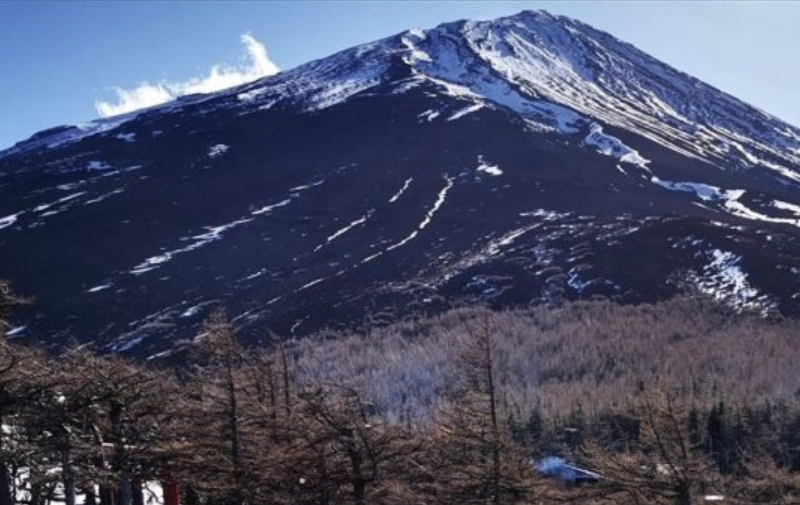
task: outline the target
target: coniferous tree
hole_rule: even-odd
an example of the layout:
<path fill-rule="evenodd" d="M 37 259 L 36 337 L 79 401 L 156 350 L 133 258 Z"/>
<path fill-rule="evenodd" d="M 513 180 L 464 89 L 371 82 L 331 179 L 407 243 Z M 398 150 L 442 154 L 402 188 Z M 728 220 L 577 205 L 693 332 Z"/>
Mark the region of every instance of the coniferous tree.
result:
<path fill-rule="evenodd" d="M 252 403 L 258 394 L 253 375 L 246 372 L 247 355 L 236 340 L 235 331 L 224 312 L 216 311 L 206 322 L 194 348 L 194 365 L 192 373 L 185 387 L 188 392 L 182 424 L 183 436 L 187 439 L 186 456 L 189 461 L 184 479 L 195 482 L 198 491 L 207 501 L 221 505 L 242 505 L 250 501 L 253 488 L 255 465 L 260 450 L 254 426 L 257 415 Z"/>
<path fill-rule="evenodd" d="M 700 447 L 693 446 L 688 426 L 689 409 L 674 395 L 661 389 L 645 393 L 639 404 L 640 434 L 637 447 L 631 452 L 617 452 L 609 451 L 595 444 L 589 444 L 585 452 L 587 463 L 605 478 L 600 483 L 613 503 L 645 503 L 653 505 L 693 505 L 702 493 L 713 494 L 720 486 L 721 479 L 714 471 L 714 462 L 706 456 Z"/>
<path fill-rule="evenodd" d="M 381 504 L 389 505 L 407 503 L 416 492 L 404 478 L 412 463 L 411 459 L 421 448 L 404 428 L 382 421 L 374 414 L 372 405 L 356 390 L 347 386 L 317 385 L 306 388 L 300 395 L 298 409 L 302 417 L 300 438 L 307 449 L 303 485 L 311 503 L 347 504 L 352 505 Z"/>
<path fill-rule="evenodd" d="M 15 501 L 14 493 L 16 469 L 24 463 L 24 457 L 28 449 L 19 437 L 23 414 L 32 400 L 41 393 L 40 383 L 37 379 L 43 374 L 40 366 L 42 359 L 40 354 L 32 350 L 13 345 L 8 342 L 6 334 L 9 326 L 8 320 L 12 309 L 26 302 L 12 292 L 9 284 L 0 278 L 0 505 L 13 505 Z"/>
<path fill-rule="evenodd" d="M 495 343 L 489 312 L 485 312 L 468 327 L 469 335 L 457 369 L 458 375 L 436 429 L 437 443 L 440 447 L 440 489 L 437 497 L 439 504 L 502 505 L 521 503 L 529 490 L 530 469 L 531 464 L 517 449 L 505 424 L 496 364 Z"/>

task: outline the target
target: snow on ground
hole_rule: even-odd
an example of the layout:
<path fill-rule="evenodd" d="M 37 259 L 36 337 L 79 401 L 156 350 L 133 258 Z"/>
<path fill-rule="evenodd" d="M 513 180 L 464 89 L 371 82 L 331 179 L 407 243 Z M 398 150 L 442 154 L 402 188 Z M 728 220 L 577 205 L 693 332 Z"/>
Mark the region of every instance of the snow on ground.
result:
<path fill-rule="evenodd" d="M 136 133 L 120 133 L 116 135 L 115 134 L 115 138 L 122 141 L 131 143 L 136 141 Z"/>
<path fill-rule="evenodd" d="M 410 29 L 405 35 L 401 37 L 401 41 L 408 51 L 404 59 L 408 63 L 413 65 L 416 61 L 422 61 L 431 62 L 432 60 L 430 56 L 425 52 L 421 50 L 416 46 L 416 41 L 425 40 L 426 36 L 422 30 L 416 29 Z"/>
<path fill-rule="evenodd" d="M 109 132 L 113 130 L 129 120 L 134 118 L 136 114 L 124 114 L 116 117 L 96 120 L 89 123 L 74 125 L 65 130 L 59 128 L 58 131 L 45 135 L 35 140 L 30 139 L 20 146 L 15 146 L 0 152 L 0 158 L 17 153 L 27 152 L 36 149 L 53 149 L 58 147 L 76 142 L 84 138 L 98 134 Z"/>
<path fill-rule="evenodd" d="M 166 251 L 146 259 L 128 272 L 135 275 L 139 275 L 156 269 L 179 255 L 196 250 L 210 243 L 220 240 L 226 232 L 245 224 L 249 223 L 260 216 L 269 215 L 274 209 L 286 206 L 292 202 L 290 198 L 285 200 L 253 210 L 246 216 L 228 223 L 216 226 L 204 226 L 205 233 L 180 238 L 181 242 L 191 242 L 186 246 Z M 299 188 L 293 188 L 293 191 L 298 191 L 314 185 Z"/>
<path fill-rule="evenodd" d="M 21 215 L 28 214 L 32 214 L 37 218 L 45 218 L 59 214 L 68 210 L 76 203 L 78 198 L 87 194 L 87 191 L 82 191 L 73 193 L 53 201 L 37 205 L 32 209 L 22 211 L 0 218 L 0 230 L 13 225 L 17 223 Z M 123 191 L 120 189 L 92 200 L 84 202 L 85 204 L 95 203 L 114 194 Z M 38 220 L 29 226 L 31 227 L 41 225 L 44 221 Z M 75 186 L 59 186 L 58 189 L 67 190 L 71 189 Z"/>
<path fill-rule="evenodd" d="M 662 180 L 655 176 L 651 177 L 652 182 L 668 190 L 675 191 L 693 193 L 698 196 L 701 200 L 708 201 L 720 200 L 723 196 L 723 191 L 718 187 L 713 186 L 701 183 L 673 181 Z"/>
<path fill-rule="evenodd" d="M 417 116 L 421 121 L 423 120 L 429 122 L 433 121 L 433 120 L 441 115 L 441 112 L 430 109 L 421 113 Z"/>
<path fill-rule="evenodd" d="M 576 266 L 569 270 L 568 274 L 567 285 L 571 288 L 577 292 L 581 293 L 588 287 L 592 285 L 596 281 L 592 280 L 581 281 L 580 272 L 584 269 L 579 266 Z"/>
<path fill-rule="evenodd" d="M 10 215 L 0 218 L 0 229 L 2 229 L 10 226 L 17 222 L 19 216 L 22 212 Z"/>
<path fill-rule="evenodd" d="M 503 235 L 497 239 L 490 241 L 484 248 L 481 255 L 488 257 L 497 255 L 501 250 L 513 244 L 516 239 L 534 229 L 540 226 L 537 222 L 536 224 L 513 230 Z"/>
<path fill-rule="evenodd" d="M 318 278 L 307 283 L 302 286 L 295 291 L 296 292 L 302 291 L 307 289 L 322 282 L 327 279 L 324 277 L 320 278 Z"/>
<path fill-rule="evenodd" d="M 326 245 L 335 240 L 341 236 L 345 234 L 354 228 L 363 224 L 373 215 L 375 209 L 373 208 L 359 218 L 351 222 L 344 227 L 336 231 L 332 234 L 326 238 L 325 242 L 317 246 L 313 251 L 316 252 L 323 248 Z"/>
<path fill-rule="evenodd" d="M 108 289 L 112 287 L 112 283 L 106 283 L 108 284 L 104 284 L 96 286 L 86 290 L 87 293 L 94 293 L 102 291 Z"/>
<path fill-rule="evenodd" d="M 195 235 L 181 240 L 192 240 L 190 244 L 184 247 L 171 250 L 155 256 L 151 256 L 128 272 L 132 274 L 139 275 L 151 271 L 159 267 L 168 262 L 178 255 L 193 251 L 222 238 L 224 233 L 240 225 L 252 221 L 252 218 L 245 218 L 221 225 L 205 227 L 206 233 Z"/>
<path fill-rule="evenodd" d="M 484 160 L 482 155 L 478 157 L 478 166 L 476 170 L 479 172 L 482 172 L 492 176 L 499 176 L 503 174 L 502 170 L 496 165 L 492 165 L 488 163 Z"/>
<path fill-rule="evenodd" d="M 98 203 L 111 197 L 124 192 L 124 188 L 118 188 L 108 192 L 100 195 L 84 202 L 85 205 L 89 205 Z"/>
<path fill-rule="evenodd" d="M 143 165 L 133 165 L 133 166 L 121 168 L 119 169 L 103 172 L 98 178 L 112 177 L 122 173 L 125 173 L 141 169 Z M 90 179 L 89 182 L 93 181 L 95 179 Z"/>
<path fill-rule="evenodd" d="M 461 118 L 469 114 L 477 111 L 484 107 L 484 103 L 476 103 L 464 108 L 457 111 L 447 118 L 447 121 L 453 121 Z"/>
<path fill-rule="evenodd" d="M 325 182 L 323 178 L 323 180 L 318 181 L 303 185 L 296 186 L 289 189 L 290 192 L 299 192 L 315 187 L 322 185 Z"/>
<path fill-rule="evenodd" d="M 787 224 L 800 227 L 800 219 L 794 218 L 787 218 L 773 217 L 754 210 L 748 207 L 739 200 L 744 194 L 745 190 L 729 190 L 725 192 L 726 199 L 725 207 L 730 213 L 736 216 L 751 220 L 780 224 Z"/>
<path fill-rule="evenodd" d="M 36 206 L 33 210 L 33 212 L 43 213 L 49 209 L 60 204 L 68 202 L 87 193 L 85 192 L 79 192 L 61 198 L 53 202 Z"/>
<path fill-rule="evenodd" d="M 83 201 L 78 199 L 89 194 L 89 190 L 75 192 L 54 200 L 36 205 L 31 209 L 20 211 L 4 217 L 0 217 L 0 230 L 18 223 L 20 216 L 26 215 L 33 221 L 26 225 L 30 228 L 43 225 L 46 218 L 68 211 L 78 204 L 89 205 L 97 203 L 124 192 L 126 188 L 120 187 Z M 89 166 L 104 170 L 99 175 L 67 184 L 63 184 L 47 189 L 51 190 L 56 189 L 60 191 L 72 191 L 80 187 L 85 187 L 99 180 L 114 176 L 131 171 L 139 169 L 143 166 L 139 165 L 113 170 L 107 170 L 110 166 L 102 162 L 91 162 Z"/>
<path fill-rule="evenodd" d="M 438 193 L 437 198 L 432 207 L 428 211 L 425 216 L 416 229 L 408 236 L 399 242 L 390 246 L 386 250 L 387 252 L 399 248 L 415 238 L 419 232 L 423 230 L 431 223 L 434 216 L 445 202 L 448 192 L 453 186 L 454 182 L 452 178 L 446 176 L 446 184 L 442 190 Z"/>
<path fill-rule="evenodd" d="M 361 79 L 354 77 L 331 83 L 326 86 L 315 94 L 311 96 L 309 101 L 310 105 L 306 110 L 310 112 L 319 111 L 333 106 L 343 102 L 355 95 L 376 86 L 380 82 L 379 78 L 365 79 Z"/>
<path fill-rule="evenodd" d="M 225 154 L 230 148 L 230 146 L 223 144 L 215 144 L 209 148 L 208 153 L 208 158 L 216 158 L 221 156 Z"/>
<path fill-rule="evenodd" d="M 225 232 L 244 224 L 252 221 L 252 218 L 244 218 L 232 222 L 217 226 L 209 226 L 205 227 L 207 232 L 182 239 L 193 241 L 187 246 L 165 252 L 159 255 L 148 258 L 142 263 L 133 268 L 130 273 L 137 275 L 151 271 L 174 258 L 175 256 L 198 249 L 210 243 L 221 239 Z"/>
<path fill-rule="evenodd" d="M 30 503 L 31 491 L 30 473 L 28 468 L 23 467 L 16 471 L 14 478 L 14 490 L 16 495 L 16 499 L 15 503 Z M 143 496 L 145 505 L 164 505 L 163 488 L 161 483 L 156 481 L 148 481 L 143 484 Z M 58 505 L 66 503 L 63 484 L 59 482 L 55 484 L 52 495 L 52 498 L 45 501 L 45 505 Z M 76 505 L 85 505 L 87 500 L 86 494 L 80 492 L 76 492 L 75 501 Z M 95 485 L 93 490 L 96 498 L 100 493 L 99 486 Z M 53 469 L 53 472 L 61 472 L 57 469 Z"/>
<path fill-rule="evenodd" d="M 6 332 L 6 337 L 11 337 L 16 336 L 21 334 L 27 329 L 27 325 L 23 325 L 15 327 L 14 327 L 10 329 Z"/>
<path fill-rule="evenodd" d="M 86 166 L 87 170 L 107 170 L 113 167 L 106 162 L 94 160 L 89 162 Z"/>
<path fill-rule="evenodd" d="M 538 209 L 531 212 L 526 212 L 518 214 L 521 217 L 536 217 L 540 218 L 545 221 L 555 221 L 569 216 L 569 213 L 564 213 L 550 210 L 542 209 Z"/>
<path fill-rule="evenodd" d="M 742 269 L 741 263 L 742 257 L 729 252 L 713 249 L 707 253 L 710 259 L 709 263 L 705 266 L 700 274 L 694 273 L 690 275 L 690 279 L 700 291 L 739 310 L 758 310 L 765 314 L 774 308 L 774 302 L 770 300 L 768 296 L 760 294 L 749 282 L 747 273 Z"/>
<path fill-rule="evenodd" d="M 411 241 L 430 224 L 434 216 L 445 202 L 448 193 L 454 184 L 454 179 L 448 176 L 445 176 L 446 183 L 442 190 L 437 195 L 436 200 L 416 229 L 403 239 L 389 246 L 384 250 L 369 256 L 361 261 L 360 264 L 367 263 L 389 252 L 399 248 L 405 245 Z"/>
<path fill-rule="evenodd" d="M 473 79 L 459 83 L 462 79 L 459 75 L 466 71 L 458 68 L 445 68 L 439 67 L 426 79 L 444 88 L 448 95 L 459 97 L 469 97 L 473 99 L 485 99 L 506 107 L 522 115 L 537 131 L 567 133 L 575 133 L 577 130 L 575 126 L 583 118 L 565 107 L 523 96 L 512 88 L 507 82 L 492 76 L 488 72 L 480 79 Z M 475 111 L 468 108 L 461 111 L 467 113 Z"/>
<path fill-rule="evenodd" d="M 132 349 L 140 344 L 145 340 L 145 336 L 141 335 L 138 335 L 126 338 L 125 338 L 108 346 L 108 349 L 115 353 L 120 353 L 128 351 Z"/>
<path fill-rule="evenodd" d="M 299 106 L 302 111 L 312 113 L 334 106 L 381 83 L 385 78 L 390 65 L 390 58 L 386 57 L 386 47 L 379 43 L 369 43 L 336 54 L 321 60 L 316 60 L 279 74 L 238 88 L 235 96 L 246 113 L 258 110 L 265 105 L 273 106 L 279 105 Z"/>
<path fill-rule="evenodd" d="M 702 200 L 707 202 L 722 201 L 723 208 L 732 215 L 749 220 L 780 224 L 785 224 L 800 227 L 800 206 L 775 200 L 771 206 L 784 210 L 788 210 L 794 213 L 796 217 L 791 218 L 770 216 L 761 212 L 752 209 L 742 202 L 741 198 L 745 195 L 745 190 L 739 189 L 726 190 L 715 186 L 701 183 L 662 180 L 657 177 L 653 176 L 650 181 L 668 190 L 692 193 Z"/>
<path fill-rule="evenodd" d="M 594 122 L 590 127 L 590 132 L 584 140 L 584 144 L 595 147 L 598 152 L 604 155 L 613 157 L 624 163 L 635 165 L 645 170 L 648 170 L 647 165 L 650 161 L 641 156 L 637 151 L 626 145 L 619 139 L 603 132 L 603 127 Z"/>
<path fill-rule="evenodd" d="M 800 206 L 786 202 L 776 200 L 771 204 L 776 208 L 788 211 L 800 218 Z"/>
<path fill-rule="evenodd" d="M 494 67 L 494 61 L 465 58 L 454 48 L 452 40 L 445 34 L 434 32 L 433 37 L 426 38 L 427 53 L 432 56 L 432 61 L 417 61 L 413 69 L 422 78 L 444 89 L 446 94 L 457 97 L 467 97 L 485 104 L 487 100 L 515 111 L 534 124 L 542 131 L 553 131 L 563 133 L 573 133 L 577 131 L 575 124 L 583 118 L 568 108 L 545 101 L 520 91 L 506 77 L 506 69 Z M 489 54 L 479 53 L 479 57 L 484 58 Z M 502 58 L 497 58 L 498 65 L 503 63 Z M 473 51 L 480 48 L 472 46 Z"/>
<path fill-rule="evenodd" d="M 255 279 L 262 276 L 266 274 L 268 270 L 265 268 L 263 268 L 255 272 L 244 277 L 243 280 L 248 281 Z"/>
<path fill-rule="evenodd" d="M 752 154 L 749 150 L 739 143 L 728 139 L 728 145 L 738 151 L 745 159 L 749 163 L 754 166 L 761 166 L 776 172 L 783 177 L 796 183 L 800 183 L 800 174 L 785 167 L 767 160 L 758 157 Z"/>
<path fill-rule="evenodd" d="M 409 187 L 413 181 L 413 177 L 409 177 L 404 183 L 400 190 L 396 193 L 389 199 L 389 203 L 394 203 L 400 199 L 404 193 Z"/>
<path fill-rule="evenodd" d="M 763 161 L 762 159 L 759 164 L 768 168 L 776 172 L 783 177 L 791 180 L 796 183 L 800 183 L 800 175 L 796 172 L 779 165 Z"/>
<path fill-rule="evenodd" d="M 254 216 L 268 214 L 273 210 L 277 208 L 285 206 L 291 203 L 291 199 L 286 199 L 274 204 L 268 205 L 252 211 L 250 214 Z"/>
<path fill-rule="evenodd" d="M 194 316 L 198 314 L 206 303 L 205 301 L 204 303 L 198 304 L 190 307 L 186 309 L 181 313 L 179 317 L 184 318 L 189 318 Z"/>

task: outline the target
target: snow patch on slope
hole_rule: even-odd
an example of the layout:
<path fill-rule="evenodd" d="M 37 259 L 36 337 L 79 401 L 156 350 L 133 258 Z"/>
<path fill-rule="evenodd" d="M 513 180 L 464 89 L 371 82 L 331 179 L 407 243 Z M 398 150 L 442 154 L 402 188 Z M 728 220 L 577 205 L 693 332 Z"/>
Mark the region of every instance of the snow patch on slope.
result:
<path fill-rule="evenodd" d="M 416 61 L 412 68 L 417 78 L 431 83 L 439 87 L 448 95 L 458 98 L 469 98 L 473 103 L 456 114 L 456 118 L 479 109 L 478 105 L 488 101 L 513 110 L 537 126 L 539 130 L 563 133 L 577 133 L 577 124 L 585 119 L 566 107 L 540 99 L 531 94 L 520 91 L 517 87 L 476 56 L 474 47 L 464 47 L 462 42 L 443 29 L 425 31 L 426 37 L 421 43 L 424 52 L 430 56 L 430 60 Z"/>
<path fill-rule="evenodd" d="M 584 140 L 584 144 L 595 147 L 600 154 L 618 159 L 620 162 L 635 165 L 643 169 L 648 170 L 647 165 L 650 161 L 641 156 L 637 151 L 626 145 L 619 139 L 603 132 L 603 127 L 594 122 L 590 127 L 590 132 Z"/>
<path fill-rule="evenodd" d="M 316 252 L 323 248 L 326 245 L 340 237 L 348 232 L 354 228 L 363 224 L 373 215 L 375 209 L 370 209 L 367 213 L 363 215 L 359 218 L 351 222 L 344 227 L 336 231 L 332 234 L 326 238 L 325 242 L 317 246 L 313 251 Z"/>
<path fill-rule="evenodd" d="M 400 199 L 405 192 L 409 187 L 413 181 L 413 177 L 411 177 L 406 180 L 401 188 L 389 199 L 389 203 L 394 203 Z"/>
<path fill-rule="evenodd" d="M 668 190 L 681 192 L 692 193 L 705 202 L 721 202 L 723 210 L 734 216 L 750 220 L 778 224 L 785 224 L 800 227 L 800 206 L 778 201 L 773 201 L 772 206 L 783 210 L 793 211 L 795 218 L 770 216 L 749 207 L 741 201 L 746 192 L 741 189 L 734 189 L 728 190 L 702 183 L 663 180 L 653 175 L 650 181 Z"/>
<path fill-rule="evenodd" d="M 276 208 L 282 207 L 287 205 L 291 203 L 291 199 L 286 199 L 277 203 L 265 206 L 252 211 L 250 215 L 256 216 L 261 215 L 268 214 Z"/>
<path fill-rule="evenodd" d="M 415 230 L 414 230 L 407 236 L 401 240 L 389 246 L 384 250 L 367 257 L 360 262 L 362 264 L 367 263 L 376 259 L 384 254 L 399 248 L 405 245 L 411 241 L 432 222 L 434 216 L 446 201 L 447 194 L 454 184 L 454 179 L 448 176 L 445 176 L 446 183 L 442 190 L 438 193 L 435 201 Z"/>
<path fill-rule="evenodd" d="M 253 218 L 245 218 L 221 225 L 204 227 L 207 231 L 204 233 L 188 237 L 182 238 L 181 241 L 191 241 L 190 244 L 184 247 L 170 250 L 156 256 L 149 257 L 130 271 L 131 274 L 138 275 L 151 271 L 174 259 L 178 255 L 193 251 L 222 238 L 224 233 L 243 224 L 250 222 Z"/>
<path fill-rule="evenodd" d="M 422 120 L 429 122 L 433 121 L 435 118 L 439 117 L 441 113 L 432 109 L 427 109 L 429 110 L 424 111 L 417 116 L 421 123 Z"/>
<path fill-rule="evenodd" d="M 800 218 L 800 206 L 786 202 L 776 200 L 771 204 L 776 208 L 788 211 L 795 215 L 796 217 Z"/>
<path fill-rule="evenodd" d="M 703 269 L 702 273 L 690 275 L 690 279 L 700 291 L 739 310 L 757 310 L 765 314 L 774 309 L 775 305 L 767 295 L 762 295 L 749 282 L 747 273 L 742 269 L 741 262 L 742 258 L 730 252 L 714 249 L 709 252 L 710 261 Z"/>
<path fill-rule="evenodd" d="M 0 229 L 8 227 L 16 223 L 18 219 L 18 217 L 22 212 L 10 215 L 0 218 Z"/>
<path fill-rule="evenodd" d="M 721 199 L 725 194 L 720 188 L 706 184 L 700 183 L 662 180 L 655 176 L 651 177 L 652 182 L 668 190 L 673 191 L 692 193 L 698 196 L 701 200 L 708 201 L 713 201 Z"/>
<path fill-rule="evenodd" d="M 120 133 L 116 135 L 115 134 L 115 138 L 124 142 L 126 142 L 131 143 L 136 142 L 136 133 L 131 132 L 129 133 Z"/>
<path fill-rule="evenodd" d="M 472 105 L 466 107 L 457 111 L 447 118 L 447 121 L 453 121 L 461 118 L 467 115 L 477 111 L 483 108 L 484 104 L 479 102 Z"/>
<path fill-rule="evenodd" d="M 485 173 L 492 176 L 499 176 L 503 174 L 503 172 L 498 165 L 492 165 L 485 161 L 482 155 L 478 157 L 478 167 L 475 169 L 479 172 Z"/>
<path fill-rule="evenodd" d="M 800 227 L 800 219 L 792 218 L 786 218 L 769 216 L 748 207 L 743 203 L 739 199 L 745 194 L 745 190 L 730 190 L 726 192 L 727 198 L 725 202 L 725 207 L 734 215 L 750 220 L 780 224 L 787 224 Z"/>
<path fill-rule="evenodd" d="M 215 226 L 205 226 L 206 233 L 203 233 L 179 239 L 185 242 L 191 242 L 186 246 L 166 251 L 158 255 L 149 257 L 128 272 L 135 275 L 140 275 L 159 268 L 179 255 L 196 250 L 218 240 L 222 239 L 226 232 L 245 224 L 252 222 L 256 217 L 269 214 L 275 209 L 287 205 L 291 202 L 290 198 L 274 204 L 265 206 L 252 211 L 248 217 L 244 217 L 226 224 Z"/>
<path fill-rule="evenodd" d="M 100 161 L 94 160 L 96 161 L 91 161 L 87 164 L 86 169 L 89 170 L 107 170 L 111 168 L 112 168 L 109 164 L 104 161 Z"/>
<path fill-rule="evenodd" d="M 104 284 L 93 287 L 86 290 L 86 293 L 95 293 L 106 290 L 112 287 L 112 284 L 108 283 L 109 284 Z"/>
<path fill-rule="evenodd" d="M 225 144 L 217 144 L 210 147 L 208 151 L 208 158 L 216 158 L 221 156 L 227 152 L 231 148 Z"/>

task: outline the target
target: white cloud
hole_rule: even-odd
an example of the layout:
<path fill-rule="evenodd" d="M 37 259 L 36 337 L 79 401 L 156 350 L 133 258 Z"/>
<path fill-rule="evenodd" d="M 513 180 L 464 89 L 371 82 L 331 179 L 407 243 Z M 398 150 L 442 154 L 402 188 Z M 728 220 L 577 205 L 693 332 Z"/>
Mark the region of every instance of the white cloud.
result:
<path fill-rule="evenodd" d="M 127 90 L 120 88 L 115 89 L 118 99 L 117 103 L 99 101 L 95 103 L 96 110 L 101 117 L 107 117 L 129 112 L 143 108 L 160 104 L 167 102 L 175 98 L 171 89 L 173 85 L 165 84 L 152 85 L 145 82 L 137 88 L 131 90 Z"/>
<path fill-rule="evenodd" d="M 101 117 L 109 117 L 165 103 L 183 95 L 198 93 L 209 93 L 243 84 L 278 72 L 278 67 L 270 60 L 265 46 L 249 33 L 241 35 L 241 41 L 247 51 L 248 64 L 239 66 L 217 65 L 213 66 L 205 78 L 193 78 L 185 82 L 162 82 L 155 84 L 144 82 L 134 89 L 116 88 L 117 102 L 97 101 L 94 106 Z"/>

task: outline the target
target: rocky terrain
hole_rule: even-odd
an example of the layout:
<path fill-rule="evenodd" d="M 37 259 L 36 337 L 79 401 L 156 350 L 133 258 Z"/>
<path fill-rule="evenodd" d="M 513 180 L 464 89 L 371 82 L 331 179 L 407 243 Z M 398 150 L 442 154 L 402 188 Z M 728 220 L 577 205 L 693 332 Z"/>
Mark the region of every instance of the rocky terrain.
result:
<path fill-rule="evenodd" d="M 462 21 L 394 35 L 222 93 L 184 97 L 169 104 L 121 116 L 43 131 L 0 154 L 0 273 L 36 302 L 18 314 L 11 335 L 58 344 L 96 340 L 104 349 L 146 357 L 161 356 L 196 334 L 199 323 L 215 305 L 223 304 L 244 334 L 256 338 L 271 329 L 284 336 L 301 336 L 326 327 L 345 327 L 478 301 L 502 308 L 600 295 L 624 302 L 655 301 L 682 292 L 704 293 L 739 310 L 794 316 L 800 314 L 800 130 L 663 63 L 608 34 L 574 20 L 538 11 L 489 21 Z"/>

